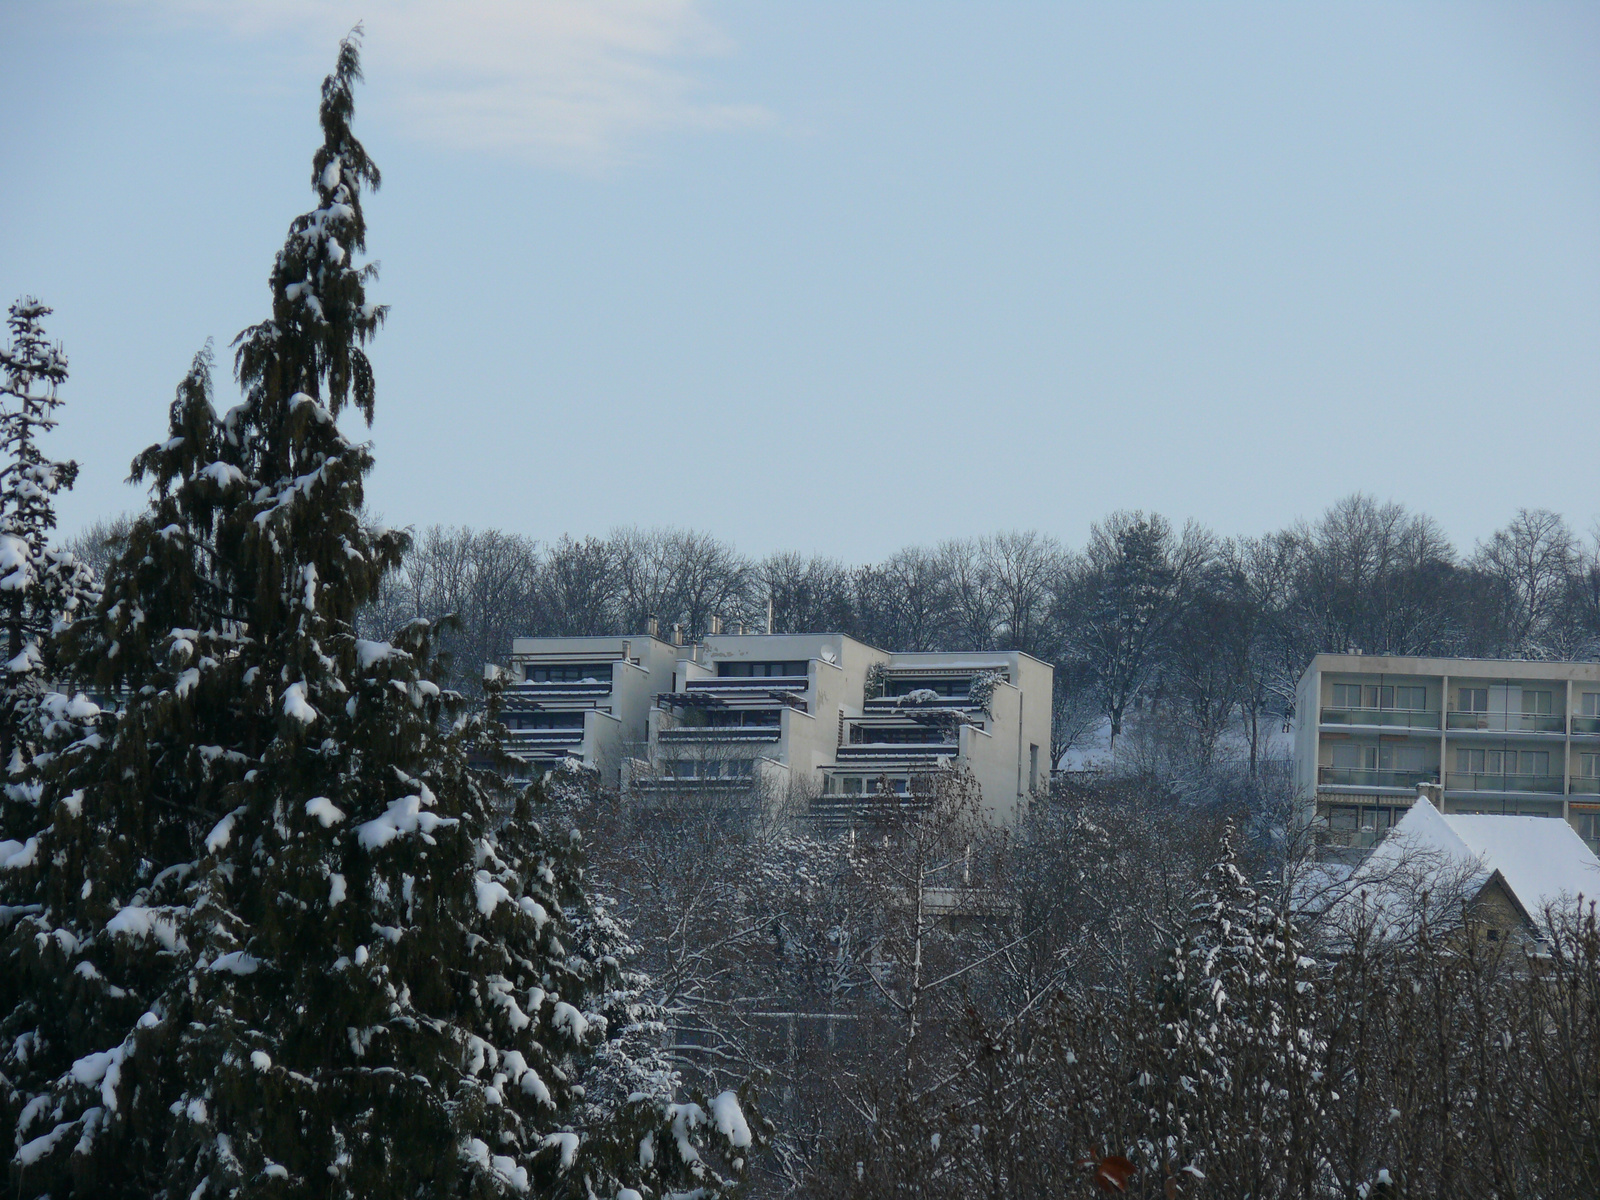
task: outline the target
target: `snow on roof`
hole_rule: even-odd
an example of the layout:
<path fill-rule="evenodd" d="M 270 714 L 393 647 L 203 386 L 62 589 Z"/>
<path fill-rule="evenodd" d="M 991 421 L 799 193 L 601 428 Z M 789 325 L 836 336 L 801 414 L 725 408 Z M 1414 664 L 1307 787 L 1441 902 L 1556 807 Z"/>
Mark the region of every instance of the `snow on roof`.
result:
<path fill-rule="evenodd" d="M 1600 860 L 1564 819 L 1528 816 L 1456 815 L 1437 813 L 1470 853 L 1482 859 L 1488 869 L 1498 871 L 1529 913 L 1537 914 L 1547 905 L 1581 896 L 1600 898 Z"/>
<path fill-rule="evenodd" d="M 1420 797 L 1350 878 L 1356 892 L 1367 886 L 1375 892 L 1395 892 L 1392 880 L 1403 873 L 1408 860 L 1418 862 L 1430 876 L 1447 873 L 1478 890 L 1497 872 L 1530 919 L 1539 920 L 1546 906 L 1557 906 L 1581 896 L 1600 898 L 1600 860 L 1564 819 L 1530 816 L 1445 814 Z M 1395 902 L 1392 897 L 1377 902 L 1387 908 Z"/>

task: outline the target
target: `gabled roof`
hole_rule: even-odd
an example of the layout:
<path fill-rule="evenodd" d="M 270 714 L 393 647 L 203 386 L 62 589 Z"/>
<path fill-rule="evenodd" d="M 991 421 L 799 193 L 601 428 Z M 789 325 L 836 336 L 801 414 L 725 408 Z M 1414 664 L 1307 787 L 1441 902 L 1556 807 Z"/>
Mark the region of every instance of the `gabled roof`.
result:
<path fill-rule="evenodd" d="M 1468 853 L 1480 859 L 1488 870 L 1499 873 L 1518 902 L 1530 913 L 1539 914 L 1545 906 L 1581 896 L 1600 900 L 1600 860 L 1564 819 L 1546 817 L 1442 814 L 1433 809 L 1433 815 L 1442 821 Z"/>
<path fill-rule="evenodd" d="M 1431 879 L 1465 887 L 1475 897 L 1496 875 L 1530 920 L 1539 923 L 1547 906 L 1558 906 L 1578 898 L 1600 899 L 1600 860 L 1564 819 L 1546 817 L 1449 814 L 1439 812 L 1427 798 L 1421 796 L 1350 878 L 1352 898 L 1364 894 L 1400 924 L 1409 924 L 1396 908 L 1404 902 L 1402 894 L 1421 895 Z"/>

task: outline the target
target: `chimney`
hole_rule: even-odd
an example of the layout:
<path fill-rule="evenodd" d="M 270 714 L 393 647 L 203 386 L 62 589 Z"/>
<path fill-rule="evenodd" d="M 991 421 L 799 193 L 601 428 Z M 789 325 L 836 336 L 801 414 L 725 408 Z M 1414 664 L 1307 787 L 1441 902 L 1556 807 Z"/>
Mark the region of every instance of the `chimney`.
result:
<path fill-rule="evenodd" d="M 709 633 L 714 636 L 723 634 L 723 621 L 720 615 L 712 615 L 710 618 L 710 624 Z"/>
<path fill-rule="evenodd" d="M 735 622 L 733 626 L 733 633 L 737 636 L 743 636 L 745 632 L 745 623 L 741 620 Z"/>
<path fill-rule="evenodd" d="M 646 625 L 648 635 L 654 638 L 659 637 L 659 621 L 654 613 L 648 615 Z"/>
<path fill-rule="evenodd" d="M 773 632 L 774 622 L 774 605 L 772 596 L 769 594 L 767 613 L 766 633 L 770 636 Z"/>
<path fill-rule="evenodd" d="M 674 623 L 672 633 L 672 644 L 675 646 L 682 646 L 684 642 L 683 628 L 681 623 Z"/>
<path fill-rule="evenodd" d="M 1443 812 L 1442 795 L 1443 788 L 1439 782 L 1424 782 L 1418 784 L 1418 799 L 1431 803 L 1436 810 Z"/>

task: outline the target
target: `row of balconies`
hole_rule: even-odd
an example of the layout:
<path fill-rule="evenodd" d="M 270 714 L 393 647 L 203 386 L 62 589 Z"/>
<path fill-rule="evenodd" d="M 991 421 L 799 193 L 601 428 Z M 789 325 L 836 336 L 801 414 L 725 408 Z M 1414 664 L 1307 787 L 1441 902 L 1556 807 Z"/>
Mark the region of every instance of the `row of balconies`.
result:
<path fill-rule="evenodd" d="M 1449 711 L 1443 714 L 1447 730 L 1526 733 L 1583 734 L 1600 735 L 1600 717 L 1540 714 Z M 1379 709 L 1322 708 L 1320 718 L 1322 724 L 1436 730 L 1440 729 L 1441 712 Z"/>
<path fill-rule="evenodd" d="M 1445 775 L 1445 790 L 1450 791 L 1482 791 L 1486 792 L 1559 795 L 1566 794 L 1583 795 L 1600 794 L 1600 778 L 1574 777 L 1566 784 L 1561 775 L 1473 774 L 1450 772 Z M 1410 771 L 1355 769 L 1323 766 L 1318 768 L 1318 784 L 1324 786 L 1387 788 L 1414 790 L 1419 784 L 1439 782 L 1439 770 Z"/>

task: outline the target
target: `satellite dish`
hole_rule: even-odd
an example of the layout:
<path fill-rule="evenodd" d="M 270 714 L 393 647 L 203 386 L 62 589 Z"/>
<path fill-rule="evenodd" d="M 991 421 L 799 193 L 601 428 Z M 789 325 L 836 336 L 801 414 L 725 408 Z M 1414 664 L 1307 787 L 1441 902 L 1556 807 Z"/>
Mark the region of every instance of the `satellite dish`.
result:
<path fill-rule="evenodd" d="M 823 646 L 820 652 L 820 658 L 825 662 L 832 664 L 837 664 L 838 658 L 836 651 L 830 646 Z"/>

